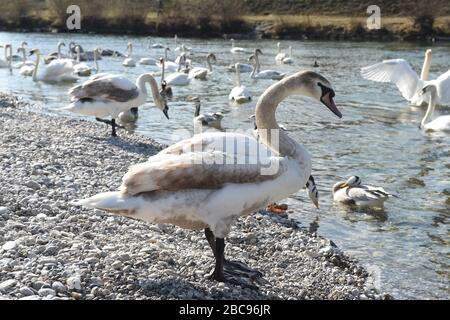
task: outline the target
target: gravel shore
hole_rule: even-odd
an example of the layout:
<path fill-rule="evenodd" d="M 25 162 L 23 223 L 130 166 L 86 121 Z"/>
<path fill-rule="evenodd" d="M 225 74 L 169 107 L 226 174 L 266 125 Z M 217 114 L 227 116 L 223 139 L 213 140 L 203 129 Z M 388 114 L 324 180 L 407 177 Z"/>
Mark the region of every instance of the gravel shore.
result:
<path fill-rule="evenodd" d="M 116 190 L 129 166 L 144 161 L 163 147 L 152 139 L 136 134 L 128 134 L 121 129 L 118 138 L 109 137 L 109 128 L 97 123 L 44 115 L 25 110 L 16 98 L 0 94 L 0 299 L 380 299 L 389 297 L 372 289 L 367 271 L 353 259 L 342 252 L 330 241 L 309 232 L 287 217 L 262 212 L 237 220 L 227 241 L 226 255 L 229 259 L 243 262 L 265 275 L 255 289 L 211 281 L 207 278 L 215 262 L 202 232 L 185 230 L 169 225 L 152 225 L 141 221 L 111 216 L 101 212 L 70 206 L 69 201 L 109 190 Z"/>

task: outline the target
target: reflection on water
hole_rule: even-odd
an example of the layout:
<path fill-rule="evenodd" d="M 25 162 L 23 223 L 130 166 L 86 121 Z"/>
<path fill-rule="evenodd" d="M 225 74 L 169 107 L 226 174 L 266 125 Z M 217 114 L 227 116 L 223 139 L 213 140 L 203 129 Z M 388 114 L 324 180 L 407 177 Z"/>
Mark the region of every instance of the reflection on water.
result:
<path fill-rule="evenodd" d="M 320 193 L 320 209 L 315 209 L 303 189 L 286 201 L 303 226 L 334 241 L 340 247 L 356 257 L 371 270 L 378 270 L 381 288 L 400 298 L 449 298 L 450 231 L 449 227 L 450 195 L 450 138 L 448 134 L 421 132 L 418 127 L 426 108 L 409 107 L 393 85 L 366 81 L 359 76 L 359 68 L 388 58 L 403 58 L 410 62 L 414 70 L 420 72 L 426 47 L 418 44 L 282 41 L 282 47 L 293 46 L 294 65 L 275 66 L 276 40 L 240 41 L 240 46 L 250 49 L 261 48 L 264 54 L 261 58 L 262 69 L 276 69 L 282 72 L 290 72 L 311 67 L 316 59 L 321 67 L 313 69 L 330 80 L 336 92 L 336 102 L 344 116 L 342 120 L 336 118 L 320 104 L 303 97 L 289 97 L 277 112 L 277 117 L 288 129 L 290 135 L 305 145 L 312 155 L 314 176 Z M 218 61 L 207 81 L 193 81 L 186 87 L 173 87 L 174 97 L 169 103 L 171 120 L 167 120 L 159 110 L 151 107 L 151 101 L 140 108 L 136 131 L 168 145 L 193 134 L 193 104 L 185 100 L 189 95 L 201 98 L 202 112 L 223 112 L 222 125 L 225 130 L 237 129 L 250 133 L 253 128 L 252 116 L 258 96 L 273 82 L 269 80 L 251 80 L 248 73 L 242 74 L 242 83 L 252 91 L 253 102 L 238 106 L 229 106 L 228 95 L 235 84 L 235 75 L 225 68 L 235 62 L 246 62 L 247 56 L 231 55 L 229 41 L 184 39 L 187 46 L 193 48 L 192 58 L 194 66 L 203 66 L 206 53 L 214 52 Z M 164 57 L 163 50 L 147 49 L 145 37 L 84 35 L 0 33 L 0 44 L 10 42 L 16 46 L 25 39 L 31 48 L 38 47 L 45 53 L 54 51 L 58 41 L 78 41 L 87 49 L 96 47 L 114 49 L 125 53 L 128 40 L 133 42 L 136 62 L 143 57 Z M 386 202 L 385 210 L 376 214 L 346 209 L 333 203 L 330 189 L 335 182 L 346 179 L 352 175 L 358 175 L 368 184 L 382 186 L 400 197 Z M 35 103 L 42 112 L 78 118 L 82 117 L 59 110 L 69 102 L 66 93 L 70 86 L 66 84 L 54 85 L 32 82 L 30 78 L 23 79 L 15 69 L 12 75 L 6 70 L 0 68 L 0 90 L 21 95 Z M 99 63 L 101 72 L 113 72 L 123 74 L 134 80 L 141 73 L 158 71 L 152 66 L 126 68 L 121 65 L 123 58 L 103 58 Z M 433 44 L 433 57 L 430 78 L 434 78 L 449 69 L 450 45 Z M 449 115 L 450 107 L 438 107 L 436 113 Z M 155 39 L 173 47 L 173 39 Z M 168 57 L 174 61 L 174 51 Z M 105 136 L 110 132 L 105 129 Z"/>

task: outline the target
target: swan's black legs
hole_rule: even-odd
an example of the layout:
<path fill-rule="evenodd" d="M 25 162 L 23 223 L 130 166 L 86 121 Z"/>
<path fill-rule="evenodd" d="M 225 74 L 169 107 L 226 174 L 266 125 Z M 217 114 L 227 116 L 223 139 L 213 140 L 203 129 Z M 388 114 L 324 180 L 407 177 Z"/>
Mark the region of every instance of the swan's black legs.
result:
<path fill-rule="evenodd" d="M 109 120 L 103 119 L 96 117 L 95 120 L 104 123 L 108 125 L 111 125 L 112 129 L 112 136 L 115 137 L 117 136 L 116 131 L 116 127 L 120 128 L 124 128 L 121 126 L 117 125 L 115 119 Z"/>
<path fill-rule="evenodd" d="M 262 273 L 253 270 L 249 268 L 244 264 L 240 262 L 229 261 L 225 259 L 224 254 L 225 243 L 224 238 L 216 238 L 213 233 L 209 228 L 205 228 L 205 234 L 206 238 L 213 252 L 215 259 L 215 264 L 214 271 L 211 276 L 212 279 L 221 282 L 228 282 L 245 286 L 250 288 L 254 288 L 256 287 L 247 280 L 253 280 L 263 277 Z"/>

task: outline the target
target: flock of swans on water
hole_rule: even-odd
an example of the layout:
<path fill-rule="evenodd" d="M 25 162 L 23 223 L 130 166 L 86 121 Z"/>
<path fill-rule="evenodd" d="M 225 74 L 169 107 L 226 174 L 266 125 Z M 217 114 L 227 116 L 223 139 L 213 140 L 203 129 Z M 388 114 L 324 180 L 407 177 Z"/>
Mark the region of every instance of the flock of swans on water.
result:
<path fill-rule="evenodd" d="M 251 78 L 276 80 L 260 97 L 256 105 L 254 118 L 255 124 L 254 136 L 228 132 L 204 132 L 170 146 L 142 163 L 132 166 L 123 178 L 119 191 L 101 193 L 86 199 L 77 200 L 72 203 L 154 223 L 169 223 L 188 229 L 203 229 L 214 254 L 216 262 L 212 278 L 219 281 L 235 281 L 235 274 L 255 276 L 255 272 L 238 263 L 230 262 L 224 258 L 224 239 L 229 232 L 233 221 L 240 216 L 249 214 L 287 197 L 305 187 L 313 203 L 318 207 L 318 193 L 311 171 L 311 158 L 304 146 L 291 138 L 285 130 L 280 130 L 275 115 L 276 108 L 283 100 L 292 95 L 306 96 L 321 103 L 338 117 L 343 117 L 333 101 L 335 93 L 330 82 L 323 76 L 307 69 L 289 75 L 275 70 L 261 70 L 259 55 L 264 53 L 256 48 L 246 63 L 233 64 L 227 68 L 236 73 L 236 85 L 229 94 L 229 100 L 235 103 L 245 103 L 253 99 L 250 91 L 241 84 L 241 72 L 251 72 Z M 142 65 L 153 65 L 161 70 L 160 87 L 153 73 L 143 73 L 134 83 L 122 75 L 99 73 L 97 59 L 109 56 L 121 56 L 117 51 L 96 49 L 85 52 L 78 44 L 70 43 L 68 55 L 62 53 L 63 42 L 58 44 L 57 51 L 44 57 L 45 66 L 40 67 L 41 54 L 38 48 L 29 52 L 37 57 L 34 63 L 26 58 L 26 43 L 16 50 L 23 56 L 13 55 L 11 45 L 5 45 L 5 60 L 0 60 L 0 67 L 18 68 L 23 76 L 31 76 L 34 81 L 58 82 L 63 81 L 77 81 L 80 77 L 91 76 L 88 80 L 68 90 L 71 101 L 66 110 L 95 118 L 110 125 L 115 137 L 118 119 L 136 118 L 139 106 L 144 104 L 149 94 L 145 84 L 149 84 L 155 107 L 159 109 L 169 118 L 167 102 L 173 95 L 171 86 L 188 85 L 191 81 L 204 80 L 213 77 L 212 65 L 217 59 L 213 52 L 206 57 L 207 68 L 193 67 L 189 55 L 191 49 L 183 45 L 174 48 L 181 53 L 175 61 L 169 61 L 167 53 L 171 49 L 155 42 L 151 47 L 165 50 L 165 57 L 144 58 L 137 62 Z M 435 104 L 450 105 L 450 70 L 433 80 L 428 79 L 432 50 L 427 50 L 421 76 L 414 72 L 406 60 L 401 59 L 387 60 L 361 69 L 364 79 L 394 83 L 405 99 L 414 105 L 428 104 L 427 112 L 421 123 L 422 130 L 450 131 L 450 114 L 432 119 Z M 335 202 L 357 207 L 380 207 L 392 195 L 380 187 L 362 185 L 360 177 L 353 176 L 336 184 L 331 188 Z M 200 114 L 200 99 L 191 97 L 196 106 L 195 121 L 207 126 L 218 126 L 224 114 L 218 113 Z M 292 46 L 288 54 L 283 53 L 278 42 L 278 52 L 274 59 L 276 63 L 293 64 Z M 132 67 L 138 65 L 133 57 L 133 47 L 130 42 L 123 66 Z M 245 48 L 236 47 L 233 38 L 230 53 L 237 56 L 249 53 Z M 268 164 L 278 169 L 267 175 Z M 94 67 L 88 65 L 82 60 L 94 60 Z M 12 60 L 21 60 L 12 66 Z"/>

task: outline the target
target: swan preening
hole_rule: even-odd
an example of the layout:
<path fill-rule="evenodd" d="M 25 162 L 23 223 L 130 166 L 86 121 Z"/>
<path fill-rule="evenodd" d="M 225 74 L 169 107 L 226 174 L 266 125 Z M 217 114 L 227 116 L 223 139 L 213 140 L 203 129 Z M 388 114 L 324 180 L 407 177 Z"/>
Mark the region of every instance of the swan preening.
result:
<path fill-rule="evenodd" d="M 121 112 L 127 111 L 132 108 L 138 107 L 146 102 L 148 94 L 146 87 L 146 83 L 150 84 L 152 96 L 156 107 L 162 111 L 168 119 L 168 107 L 164 99 L 160 96 L 156 80 L 149 74 L 143 74 L 139 76 L 135 83 L 122 76 L 107 74 L 99 74 L 80 85 L 74 87 L 69 90 L 72 103 L 64 109 L 68 111 L 84 115 L 96 117 L 96 120 L 110 124 L 112 128 L 112 135 L 116 136 L 116 130 L 117 125 L 115 120 Z M 112 117 L 111 121 L 102 118 Z"/>
<path fill-rule="evenodd" d="M 450 93 L 444 83 L 450 83 L 450 70 L 442 76 L 446 76 L 445 81 L 440 81 L 435 84 L 430 84 L 424 87 L 422 90 L 424 94 L 429 93 L 429 103 L 428 108 L 424 117 L 421 122 L 421 128 L 427 131 L 450 131 L 450 115 L 440 116 L 432 120 L 433 114 L 438 97 L 438 93 L 440 92 L 450 97 Z M 446 90 L 446 93 L 441 91 Z"/>
<path fill-rule="evenodd" d="M 235 219 L 240 216 L 247 215 L 285 198 L 303 188 L 311 174 L 311 157 L 305 148 L 279 129 L 274 113 L 281 101 L 292 95 L 301 95 L 310 97 L 321 102 L 338 117 L 342 116 L 333 101 L 334 92 L 329 82 L 319 74 L 309 71 L 302 71 L 294 74 L 270 86 L 261 96 L 256 106 L 256 121 L 259 133 L 259 139 L 244 134 L 219 132 L 199 134 L 171 146 L 152 157 L 146 162 L 132 166 L 124 177 L 119 191 L 102 193 L 86 199 L 76 201 L 72 204 L 95 208 L 115 214 L 139 219 L 154 223 L 169 223 L 190 229 L 204 229 L 216 261 L 212 278 L 218 281 L 232 281 L 236 266 L 224 259 L 225 238 L 228 234 Z M 238 272 L 242 275 L 243 269 L 239 268 Z M 235 148 L 235 144 L 242 147 Z"/>
<path fill-rule="evenodd" d="M 367 208 L 382 208 L 386 200 L 390 197 L 398 197 L 387 192 L 381 187 L 375 187 L 361 184 L 361 179 L 357 176 L 352 176 L 346 181 L 342 181 L 338 182 L 333 186 L 332 190 L 334 201 L 342 204 Z"/>
<path fill-rule="evenodd" d="M 245 86 L 241 85 L 240 70 L 240 64 L 236 63 L 235 67 L 236 77 L 236 85 L 232 90 L 229 95 L 229 100 L 236 103 L 244 103 L 249 102 L 252 100 L 252 96 L 248 89 Z"/>
<path fill-rule="evenodd" d="M 421 74 L 421 79 L 412 69 L 408 62 L 403 59 L 397 59 L 385 60 L 382 62 L 361 69 L 361 73 L 364 78 L 373 81 L 394 83 L 401 93 L 403 97 L 413 105 L 419 106 L 428 101 L 428 95 L 422 95 L 422 88 L 428 84 L 443 81 L 445 81 L 447 72 L 436 79 L 429 81 L 428 78 L 429 70 L 431 62 L 431 50 L 427 50 Z M 450 104 L 450 83 L 446 82 L 444 87 L 438 93 L 436 99 L 437 104 Z"/>

